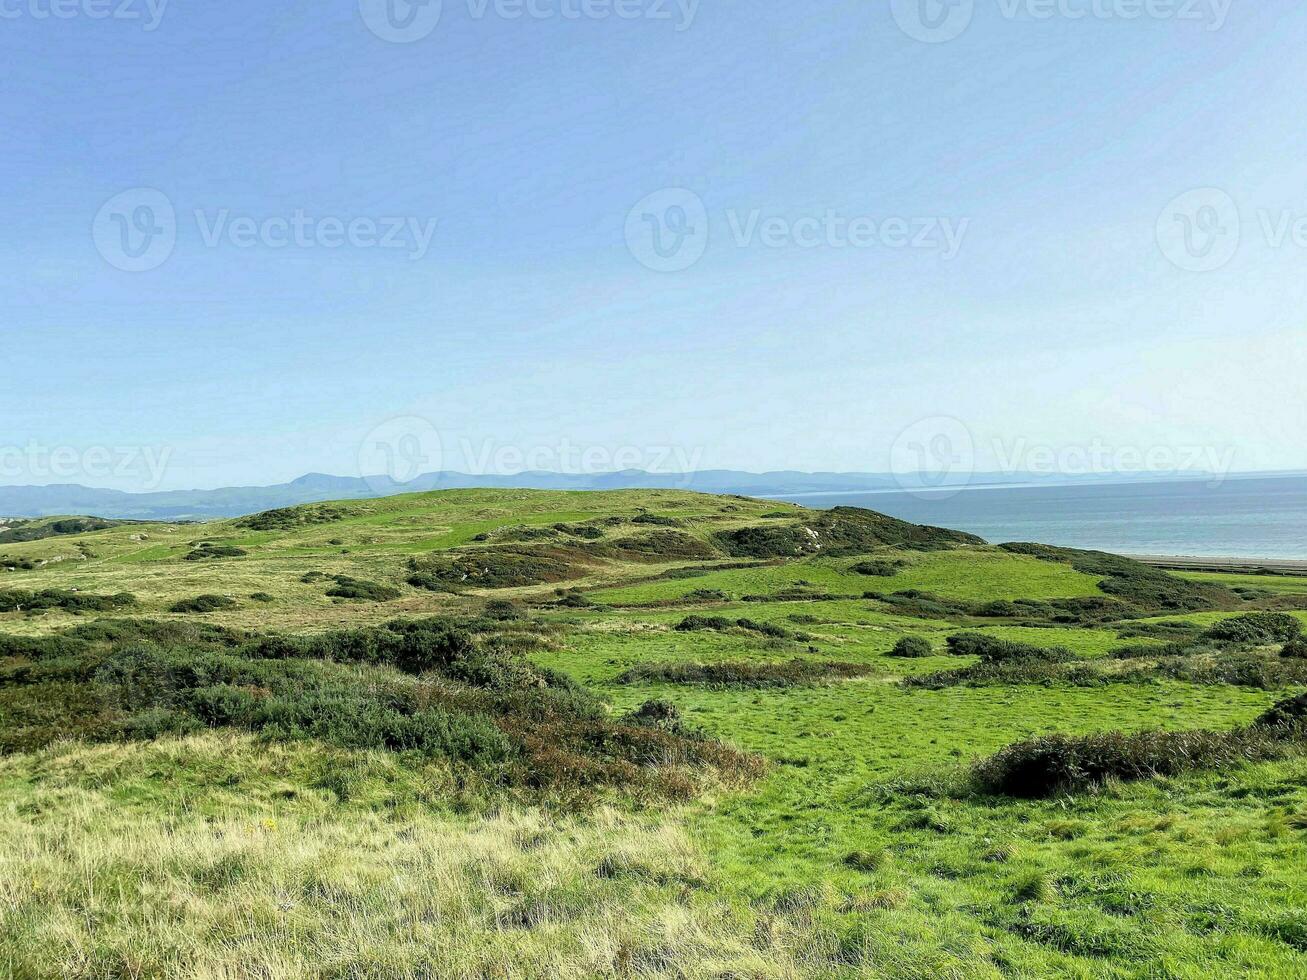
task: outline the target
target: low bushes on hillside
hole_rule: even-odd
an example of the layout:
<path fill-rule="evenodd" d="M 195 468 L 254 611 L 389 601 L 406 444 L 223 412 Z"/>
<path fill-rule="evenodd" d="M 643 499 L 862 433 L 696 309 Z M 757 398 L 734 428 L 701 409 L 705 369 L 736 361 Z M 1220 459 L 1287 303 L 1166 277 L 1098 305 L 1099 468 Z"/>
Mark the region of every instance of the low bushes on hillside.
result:
<path fill-rule="evenodd" d="M 110 612 L 136 605 L 137 598 L 128 592 L 111 595 L 100 595 L 67 590 L 49 589 L 39 591 L 13 590 L 0 591 L 0 613 L 9 612 L 54 609 L 60 609 L 71 612 Z"/>
<path fill-rule="evenodd" d="M 1084 736 L 1052 735 L 1013 744 L 978 764 L 972 771 L 978 786 L 986 792 L 1026 798 L 1046 797 L 1060 791 L 1079 791 L 1101 785 L 1110 779 L 1133 780 L 1175 775 L 1194 770 L 1228 769 L 1252 761 L 1280 758 L 1307 745 L 1307 694 L 1279 703 L 1250 726 L 1222 732 L 1204 730 L 1184 732 L 1148 731 L 1130 734 L 1110 732 Z"/>
<path fill-rule="evenodd" d="M 950 636 L 947 641 L 948 653 L 959 656 L 978 656 L 983 662 L 994 663 L 1017 661 L 1060 663 L 1078 659 L 1077 655 L 1068 649 L 1061 647 L 1045 648 L 974 632 L 962 632 Z"/>
<path fill-rule="evenodd" d="M 761 623 L 745 618 L 732 619 L 725 617 L 692 615 L 686 617 L 673 628 L 680 632 L 709 631 L 725 631 L 735 629 L 758 633 L 776 639 L 794 638 L 795 634 L 781 626 L 770 623 Z"/>
<path fill-rule="evenodd" d="M 187 561 L 205 561 L 244 556 L 249 553 L 245 550 L 236 546 L 220 545 L 206 542 L 201 544 L 182 558 Z"/>
<path fill-rule="evenodd" d="M 384 602 L 400 598 L 401 592 L 393 587 L 366 580 L 360 580 L 344 575 L 337 575 L 333 577 L 336 584 L 325 592 L 327 596 L 346 599 Z"/>
<path fill-rule="evenodd" d="M 1258 612 L 1221 621 L 1207 630 L 1204 635 L 1209 639 L 1228 644 L 1284 644 L 1297 638 L 1303 633 L 1301 621 L 1286 613 Z"/>
<path fill-rule="evenodd" d="M 175 613 L 205 613 L 229 609 L 237 608 L 238 604 L 234 599 L 225 596 L 206 594 L 187 599 L 179 600 L 169 607 L 169 611 Z"/>
<path fill-rule="evenodd" d="M 51 537 L 72 535 L 113 528 L 128 522 L 91 518 L 67 518 L 50 521 L 34 520 L 6 521 L 5 526 L 0 532 L 0 543 L 21 543 L 47 539 Z"/>
<path fill-rule="evenodd" d="M 493 547 L 438 555 L 425 559 L 411 559 L 408 584 L 433 591 L 455 591 L 467 588 L 484 588 L 489 589 L 519 587 L 564 581 L 584 575 L 584 569 L 562 556 L 543 550 L 509 547 Z"/>
<path fill-rule="evenodd" d="M 1281 651 L 1281 656 L 1286 658 L 1307 659 L 1307 639 L 1298 637 L 1285 644 Z"/>
<path fill-rule="evenodd" d="M 658 663 L 638 665 L 621 674 L 615 681 L 622 684 L 652 683 L 688 684 L 722 687 L 768 688 L 807 685 L 867 676 L 876 673 L 875 668 L 862 664 L 794 659 L 784 663 L 727 662 L 705 664 L 695 663 Z"/>
<path fill-rule="evenodd" d="M 736 557 L 788 557 L 813 554 L 822 554 L 835 556 L 865 554 L 884 547 L 897 547 L 914 550 L 938 550 L 970 544 L 983 544 L 983 539 L 966 533 L 914 524 L 871 511 L 853 507 L 837 507 L 808 517 L 802 524 L 785 525 L 781 524 L 753 526 L 717 533 L 716 540 L 726 553 Z"/>
<path fill-rule="evenodd" d="M 394 620 L 382 626 L 304 637 L 246 634 L 180 623 L 160 624 L 119 621 L 91 624 L 95 629 L 0 647 L 9 660 L 0 676 L 1 750 L 31 749 L 70 735 L 93 741 L 148 738 L 210 727 L 242 727 L 276 740 L 315 739 L 346 747 L 410 751 L 449 760 L 490 783 L 525 786 L 572 795 L 614 785 L 679 797 L 693 790 L 695 773 L 716 772 L 731 778 L 750 777 L 760 771 L 760 761 L 670 723 L 671 712 L 650 710 L 613 720 L 595 697 L 564 675 L 532 664 L 513 641 L 529 624 L 475 621 L 481 636 L 453 620 Z"/>
<path fill-rule="evenodd" d="M 275 509 L 252 515 L 234 522 L 235 526 L 258 531 L 292 530 L 298 528 L 336 522 L 350 516 L 350 512 L 342 508 L 326 505 L 310 505 Z"/>

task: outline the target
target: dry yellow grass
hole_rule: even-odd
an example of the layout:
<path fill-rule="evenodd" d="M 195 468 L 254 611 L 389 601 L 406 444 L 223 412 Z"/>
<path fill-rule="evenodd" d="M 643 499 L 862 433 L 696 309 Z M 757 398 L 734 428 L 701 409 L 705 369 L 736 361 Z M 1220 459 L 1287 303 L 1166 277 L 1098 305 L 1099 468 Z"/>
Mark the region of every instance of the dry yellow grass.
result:
<path fill-rule="evenodd" d="M 329 777 L 314 790 L 292 791 L 311 747 L 271 747 L 229 734 L 145 744 L 59 748 L 0 761 L 5 803 L 0 811 L 0 971 L 16 977 L 193 977 L 228 980 L 324 977 L 788 977 L 801 975 L 782 937 L 743 921 L 709 893 L 702 861 L 680 827 L 677 813 L 642 814 L 606 809 L 567 817 L 519 805 L 476 815 L 456 815 L 409 804 L 391 808 L 384 793 L 350 803 Z M 381 757 L 350 761 L 343 756 L 330 763 L 363 774 L 356 790 L 387 775 Z"/>

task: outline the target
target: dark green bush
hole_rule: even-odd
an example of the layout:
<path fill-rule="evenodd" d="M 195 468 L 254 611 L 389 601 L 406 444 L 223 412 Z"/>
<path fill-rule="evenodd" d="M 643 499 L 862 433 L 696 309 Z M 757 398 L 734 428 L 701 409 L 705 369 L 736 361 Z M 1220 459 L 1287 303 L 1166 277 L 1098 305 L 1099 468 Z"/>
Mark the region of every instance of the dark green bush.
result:
<path fill-rule="evenodd" d="M 565 558 L 545 551 L 510 547 L 493 547 L 441 555 L 423 560 L 414 559 L 410 563 L 409 585 L 434 591 L 455 591 L 465 588 L 508 588 L 563 581 L 583 575 L 584 570 Z"/>
<path fill-rule="evenodd" d="M 1226 769 L 1252 761 L 1281 757 L 1291 747 L 1282 732 L 1289 732 L 1263 724 L 1229 732 L 1201 731 L 1181 732 L 1149 731 L 1131 734 L 1112 732 L 1083 736 L 1051 735 L 1011 745 L 978 764 L 973 772 L 979 788 L 987 792 L 1025 798 L 1048 797 L 1060 791 L 1080 791 L 1103 783 L 1110 778 L 1133 780 L 1176 775 L 1198 769 Z"/>
<path fill-rule="evenodd" d="M 1282 657 L 1300 659 L 1307 659 L 1307 640 L 1300 637 L 1292 640 L 1283 647 L 1280 654 Z"/>
<path fill-rule="evenodd" d="M 188 599 L 180 600 L 169 607 L 169 611 L 176 613 L 205 613 L 238 607 L 238 603 L 229 597 L 207 594 Z"/>
<path fill-rule="evenodd" d="M 690 684 L 724 687 L 768 688 L 816 684 L 828 681 L 861 677 L 875 673 L 875 668 L 860 664 L 795 659 L 784 663 L 730 662 L 703 664 L 674 662 L 642 664 L 628 670 L 615 680 L 622 684 L 651 683 Z"/>
<path fill-rule="evenodd" d="M 249 553 L 239 547 L 224 545 L 217 545 L 205 542 L 201 544 L 194 550 L 183 557 L 185 561 L 202 561 L 244 556 Z"/>
<path fill-rule="evenodd" d="M 761 634 L 776 639 L 786 639 L 795 637 L 790 631 L 776 624 L 757 622 L 747 618 L 731 619 L 725 617 L 689 615 L 673 628 L 681 632 L 708 631 L 724 631 L 732 629 L 740 629 Z"/>
<path fill-rule="evenodd" d="M 1219 642 L 1237 644 L 1257 644 L 1286 643 L 1299 637 L 1302 633 L 1302 625 L 1298 619 L 1286 613 L 1259 612 L 1227 619 L 1209 628 L 1204 635 L 1208 638 Z"/>
<path fill-rule="evenodd" d="M 947 641 L 949 653 L 961 656 L 976 656 L 986 663 L 997 663 L 1015 661 L 1027 661 L 1061 663 L 1077 659 L 1077 655 L 1063 647 L 1043 648 L 973 632 L 964 632 L 950 636 Z"/>
<path fill-rule="evenodd" d="M 933 656 L 934 652 L 932 645 L 924 637 L 916 636 L 908 636 L 900 639 L 890 652 L 890 656 L 905 658 L 921 658 Z"/>
<path fill-rule="evenodd" d="M 893 577 L 903 570 L 907 565 L 906 561 L 891 559 L 874 559 L 857 563 L 851 566 L 850 570 L 855 573 L 867 576 L 880 577 Z"/>
<path fill-rule="evenodd" d="M 129 593 L 122 593 L 114 595 L 101 595 L 53 589 L 34 592 L 22 590 L 0 591 L 0 613 L 27 610 L 62 609 L 71 612 L 109 612 L 135 605 L 137 601 L 135 596 Z"/>
<path fill-rule="evenodd" d="M 499 621 L 508 621 L 526 619 L 526 613 L 518 604 L 510 600 L 500 599 L 493 599 L 488 601 L 484 609 L 483 615 L 488 619 Z"/>
<path fill-rule="evenodd" d="M 382 602 L 395 600 L 402 596 L 398 589 L 371 581 L 355 579 L 344 575 L 337 575 L 333 577 L 336 584 L 325 592 L 328 597 Z"/>

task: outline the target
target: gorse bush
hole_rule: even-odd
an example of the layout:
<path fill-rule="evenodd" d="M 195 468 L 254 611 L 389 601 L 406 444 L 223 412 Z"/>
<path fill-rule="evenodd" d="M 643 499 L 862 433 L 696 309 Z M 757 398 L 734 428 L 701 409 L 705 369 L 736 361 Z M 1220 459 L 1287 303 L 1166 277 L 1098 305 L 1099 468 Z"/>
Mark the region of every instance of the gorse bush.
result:
<path fill-rule="evenodd" d="M 730 556 L 764 558 L 822 554 L 836 556 L 865 554 L 887 546 L 922 551 L 940 550 L 964 545 L 984 544 L 982 539 L 966 533 L 913 524 L 871 511 L 849 507 L 837 507 L 810 517 L 802 524 L 753 526 L 718 533 L 715 538 L 719 546 Z"/>
<path fill-rule="evenodd" d="M 746 618 L 731 619 L 725 617 L 692 615 L 686 617 L 673 628 L 680 632 L 709 631 L 726 631 L 736 629 L 757 633 L 775 639 L 784 639 L 797 638 L 796 634 L 776 624 L 762 623 Z"/>
<path fill-rule="evenodd" d="M 921 658 L 933 656 L 935 652 L 930 642 L 922 636 L 907 636 L 899 640 L 890 652 L 890 656 L 905 658 Z"/>
<path fill-rule="evenodd" d="M 327 590 L 326 595 L 331 597 L 358 600 L 379 601 L 390 601 L 400 598 L 401 592 L 395 588 L 370 581 L 357 579 L 344 575 L 336 575 L 334 579 L 335 585 Z"/>
<path fill-rule="evenodd" d="M 7 642 L 0 652 L 8 657 L 0 676 L 1 750 L 36 748 L 68 735 L 94 741 L 148 738 L 215 727 L 237 727 L 277 740 L 316 739 L 346 748 L 416 752 L 466 767 L 488 781 L 574 794 L 616 784 L 660 794 L 684 795 L 702 772 L 717 771 L 735 778 L 758 772 L 757 761 L 697 735 L 691 738 L 670 721 L 675 711 L 650 709 L 629 718 L 611 720 L 600 701 L 565 675 L 535 666 L 499 634 L 475 635 L 457 621 L 395 620 L 381 627 L 340 631 L 309 637 L 288 637 L 129 621 L 92 625 L 105 628 L 39 640 Z"/>
<path fill-rule="evenodd" d="M 817 684 L 831 681 L 861 677 L 875 673 L 875 668 L 862 664 L 794 659 L 783 663 L 727 662 L 705 664 L 691 663 L 663 663 L 641 664 L 626 671 L 615 680 L 622 684 L 651 683 L 689 684 L 721 687 L 769 688 Z"/>
<path fill-rule="evenodd" d="M 0 613 L 27 610 L 61 609 L 71 612 L 110 612 L 136 605 L 137 598 L 128 592 L 111 595 L 101 595 L 52 589 L 35 592 L 22 590 L 0 591 Z"/>
<path fill-rule="evenodd" d="M 564 557 L 529 548 L 493 547 L 419 560 L 411 559 L 409 585 L 434 591 L 456 591 L 466 588 L 511 588 L 563 581 L 581 576 L 584 570 Z"/>
<path fill-rule="evenodd" d="M 1283 644 L 1298 638 L 1302 633 L 1302 624 L 1294 617 L 1286 613 L 1260 612 L 1227 619 L 1209 628 L 1203 636 L 1218 642 L 1236 644 Z"/>
<path fill-rule="evenodd" d="M 238 608 L 238 603 L 229 597 L 208 594 L 188 599 L 180 600 L 169 607 L 169 611 L 175 613 L 205 613 L 229 609 Z"/>
<path fill-rule="evenodd" d="M 194 550 L 183 557 L 185 561 L 203 561 L 244 556 L 249 553 L 245 550 L 236 546 L 212 544 L 207 542 L 201 544 Z"/>
<path fill-rule="evenodd" d="M 976 765 L 972 773 L 979 788 L 986 792 L 1029 798 L 1046 797 L 1060 791 L 1079 791 L 1101 785 L 1110 779 L 1133 780 L 1176 775 L 1195 770 L 1223 770 L 1251 762 L 1281 758 L 1307 747 L 1307 694 L 1278 704 L 1251 725 L 1229 731 L 1204 730 L 1184 732 L 1148 731 L 1130 734 L 1110 732 L 1084 736 L 1051 735 L 1014 744 Z"/>
<path fill-rule="evenodd" d="M 1286 658 L 1307 659 L 1307 639 L 1298 637 L 1285 644 L 1281 651 L 1281 656 Z"/>
<path fill-rule="evenodd" d="M 997 663 L 1015 661 L 1061 663 L 1078 659 L 1076 654 L 1063 647 L 1044 648 L 973 632 L 965 632 L 951 635 L 947 641 L 949 654 L 960 656 L 978 656 L 985 663 Z"/>
<path fill-rule="evenodd" d="M 850 571 L 861 575 L 877 577 L 893 577 L 907 567 L 907 563 L 901 560 L 889 559 L 876 559 L 859 562 L 851 566 Z"/>

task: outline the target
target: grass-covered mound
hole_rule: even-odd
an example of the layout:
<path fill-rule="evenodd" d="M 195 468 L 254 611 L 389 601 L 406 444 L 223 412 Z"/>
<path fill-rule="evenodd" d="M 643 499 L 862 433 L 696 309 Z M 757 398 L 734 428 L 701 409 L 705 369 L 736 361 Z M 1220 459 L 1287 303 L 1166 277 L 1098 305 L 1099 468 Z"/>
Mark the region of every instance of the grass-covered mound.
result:
<path fill-rule="evenodd" d="M 435 591 L 458 591 L 470 588 L 493 589 L 519 587 L 562 582 L 585 575 L 585 567 L 577 562 L 575 554 L 563 549 L 497 546 L 410 560 L 408 583 L 415 587 Z"/>
<path fill-rule="evenodd" d="M 1134 607 L 1140 612 L 1180 612 L 1214 609 L 1238 609 L 1241 603 L 1240 597 L 1223 586 L 1187 580 L 1133 560 L 1102 552 L 1077 550 L 1030 543 L 1009 543 L 999 546 L 1004 550 L 1046 561 L 1066 563 L 1081 573 L 1104 576 L 1099 586 L 1102 591 Z"/>
<path fill-rule="evenodd" d="M 310 637 L 247 635 L 123 622 L 105 633 L 76 632 L 8 651 L 0 678 L 0 696 L 7 725 L 0 737 L 2 750 L 32 749 L 64 737 L 111 741 L 193 733 L 208 728 L 233 727 L 276 741 L 310 739 L 345 748 L 412 752 L 463 766 L 485 781 L 569 793 L 616 785 L 666 795 L 688 794 L 695 774 L 710 770 L 735 778 L 757 772 L 756 761 L 705 737 L 610 717 L 603 704 L 562 674 L 533 665 L 521 651 L 520 634 L 501 636 L 493 625 L 483 636 L 445 619 L 395 620 L 382 627 L 337 631 Z"/>
<path fill-rule="evenodd" d="M 338 522 L 353 514 L 354 510 L 344 507 L 323 504 L 280 508 L 259 513 L 231 522 L 235 527 L 257 531 L 283 531 Z"/>
<path fill-rule="evenodd" d="M 716 538 L 723 551 L 734 557 L 770 558 L 822 554 L 832 556 L 864 554 L 883 547 L 893 547 L 925 551 L 984 544 L 983 539 L 961 532 L 913 524 L 860 508 L 838 507 L 831 510 L 819 512 L 800 523 L 789 524 L 773 523 L 720 532 Z"/>
<path fill-rule="evenodd" d="M 0 521 L 0 544 L 18 543 L 38 541 L 53 537 L 74 535 L 114 528 L 130 522 L 110 520 L 93 517 L 72 517 L 68 518 Z"/>

